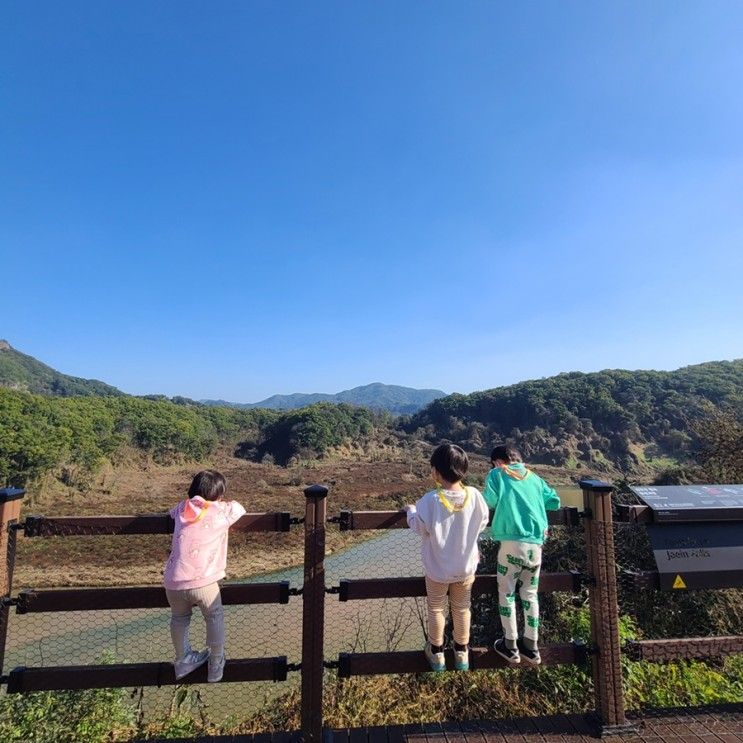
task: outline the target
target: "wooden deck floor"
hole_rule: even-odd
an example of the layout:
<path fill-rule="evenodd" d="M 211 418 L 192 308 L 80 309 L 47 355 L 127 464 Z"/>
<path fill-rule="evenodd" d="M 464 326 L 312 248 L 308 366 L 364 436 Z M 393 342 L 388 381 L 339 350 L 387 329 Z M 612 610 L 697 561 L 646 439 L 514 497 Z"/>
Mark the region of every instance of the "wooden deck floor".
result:
<path fill-rule="evenodd" d="M 324 743 L 589 743 L 595 743 L 598 735 L 585 716 L 577 714 L 452 723 L 438 723 L 330 730 L 326 731 Z M 629 717 L 637 726 L 638 732 L 621 736 L 621 743 L 734 743 L 743 742 L 743 704 L 660 710 Z M 202 743 L 298 743 L 301 739 L 298 732 L 239 736 L 221 736 L 196 739 Z M 193 738 L 180 741 L 193 743 Z"/>

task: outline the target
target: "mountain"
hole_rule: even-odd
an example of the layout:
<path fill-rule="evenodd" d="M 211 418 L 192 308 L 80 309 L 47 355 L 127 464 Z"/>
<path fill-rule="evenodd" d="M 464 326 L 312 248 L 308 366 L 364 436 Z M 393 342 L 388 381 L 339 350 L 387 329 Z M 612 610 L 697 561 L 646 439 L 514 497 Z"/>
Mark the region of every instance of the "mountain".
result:
<path fill-rule="evenodd" d="M 5 340 L 0 340 L 0 386 L 38 394 L 64 397 L 97 395 L 104 396 L 119 396 L 125 394 L 116 388 L 97 380 L 85 379 L 63 374 L 31 357 L 16 350 Z"/>
<path fill-rule="evenodd" d="M 593 373 L 572 372 L 465 395 L 455 394 L 434 401 L 404 424 L 408 433 L 431 442 L 448 440 L 461 445 L 467 450 L 488 454 L 494 443 L 508 440 L 517 446 L 527 461 L 569 467 L 589 467 L 595 470 L 614 467 L 626 472 L 661 466 L 666 460 L 683 461 L 693 456 L 698 447 L 697 423 L 725 411 L 740 419 L 743 415 L 743 359 L 731 361 L 708 362 L 671 371 L 645 371 L 609 370 Z"/>
<path fill-rule="evenodd" d="M 275 395 L 257 403 L 232 403 L 221 400 L 201 400 L 206 405 L 246 408 L 263 408 L 279 410 L 298 409 L 318 402 L 345 403 L 377 410 L 383 410 L 398 414 L 413 414 L 433 401 L 446 395 L 443 391 L 432 389 L 417 389 L 394 385 L 387 385 L 380 383 L 373 383 L 334 394 L 316 393 L 296 393 L 288 395 Z"/>

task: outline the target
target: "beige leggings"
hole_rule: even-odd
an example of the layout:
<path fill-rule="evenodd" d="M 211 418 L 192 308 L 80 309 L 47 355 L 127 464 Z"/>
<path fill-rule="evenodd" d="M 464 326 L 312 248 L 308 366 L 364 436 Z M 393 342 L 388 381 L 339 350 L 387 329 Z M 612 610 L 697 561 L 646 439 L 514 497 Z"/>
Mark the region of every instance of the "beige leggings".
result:
<path fill-rule="evenodd" d="M 428 616 L 428 638 L 431 645 L 440 646 L 444 644 L 444 631 L 449 601 L 450 596 L 453 627 L 453 638 L 455 642 L 461 645 L 469 644 L 471 613 L 470 609 L 471 589 L 475 578 L 473 574 L 462 581 L 447 583 L 438 583 L 426 577 L 427 604 Z"/>
<path fill-rule="evenodd" d="M 215 583 L 200 588 L 179 590 L 166 590 L 167 599 L 171 608 L 171 636 L 176 654 L 176 659 L 180 660 L 190 651 L 189 632 L 192 610 L 195 605 L 199 608 L 204 618 L 206 625 L 206 640 L 212 654 L 216 657 L 221 657 L 224 651 L 225 632 L 224 627 L 224 615 L 219 584 Z"/>

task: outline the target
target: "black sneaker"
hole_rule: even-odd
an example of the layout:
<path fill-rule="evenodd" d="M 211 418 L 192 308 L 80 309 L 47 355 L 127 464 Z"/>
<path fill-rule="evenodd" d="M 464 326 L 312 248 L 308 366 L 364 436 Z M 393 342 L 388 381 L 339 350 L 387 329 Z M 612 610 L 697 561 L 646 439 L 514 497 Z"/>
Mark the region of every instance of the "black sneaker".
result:
<path fill-rule="evenodd" d="M 520 663 L 520 657 L 519 650 L 508 648 L 504 638 L 497 639 L 493 646 L 495 652 L 503 658 L 510 664 L 515 665 Z"/>
<path fill-rule="evenodd" d="M 541 657 L 538 649 L 532 650 L 526 647 L 522 639 L 517 640 L 517 645 L 521 658 L 528 664 L 534 666 L 541 664 Z"/>

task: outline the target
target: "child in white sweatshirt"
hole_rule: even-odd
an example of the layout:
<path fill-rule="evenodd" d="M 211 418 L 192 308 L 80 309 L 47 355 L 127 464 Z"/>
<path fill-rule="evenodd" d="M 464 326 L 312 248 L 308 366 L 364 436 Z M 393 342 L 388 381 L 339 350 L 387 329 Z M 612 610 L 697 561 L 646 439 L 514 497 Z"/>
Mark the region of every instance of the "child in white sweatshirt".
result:
<path fill-rule="evenodd" d="M 455 663 L 456 670 L 469 670 L 470 603 L 472 586 L 479 560 L 478 537 L 486 526 L 489 518 L 488 508 L 481 494 L 476 488 L 464 486 L 461 482 L 468 469 L 468 457 L 460 447 L 450 444 L 443 444 L 435 449 L 431 458 L 431 474 L 437 488 L 428 492 L 413 505 L 406 506 L 408 526 L 423 538 L 421 551 L 426 583 L 428 619 L 428 640 L 424 653 L 433 671 L 445 671 L 444 632 L 449 594 L 451 601 Z"/>

